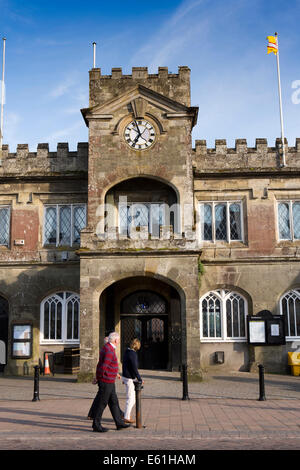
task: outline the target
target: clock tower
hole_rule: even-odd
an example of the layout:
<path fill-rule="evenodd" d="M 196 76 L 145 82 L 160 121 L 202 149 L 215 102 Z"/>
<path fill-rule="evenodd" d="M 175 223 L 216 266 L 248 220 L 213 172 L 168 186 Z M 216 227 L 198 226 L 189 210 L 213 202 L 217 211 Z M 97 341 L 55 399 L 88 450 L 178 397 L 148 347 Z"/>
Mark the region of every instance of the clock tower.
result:
<path fill-rule="evenodd" d="M 193 174 L 191 133 L 197 119 L 198 107 L 190 107 L 190 71 L 188 67 L 179 67 L 177 74 L 169 73 L 166 67 L 160 67 L 157 74 L 149 74 L 146 67 L 133 67 L 131 75 L 124 75 L 119 68 L 112 69 L 111 75 L 102 75 L 100 68 L 90 70 L 90 93 L 89 108 L 81 110 L 89 131 L 88 200 L 88 227 L 82 232 L 80 253 L 81 277 L 81 379 L 94 373 L 103 337 L 113 330 L 119 331 L 121 338 L 120 360 L 127 343 L 138 336 L 142 344 L 139 361 L 141 368 L 161 368 L 178 371 L 184 363 L 188 364 L 190 375 L 200 375 L 198 289 L 198 263 L 199 251 L 194 230 Z"/>

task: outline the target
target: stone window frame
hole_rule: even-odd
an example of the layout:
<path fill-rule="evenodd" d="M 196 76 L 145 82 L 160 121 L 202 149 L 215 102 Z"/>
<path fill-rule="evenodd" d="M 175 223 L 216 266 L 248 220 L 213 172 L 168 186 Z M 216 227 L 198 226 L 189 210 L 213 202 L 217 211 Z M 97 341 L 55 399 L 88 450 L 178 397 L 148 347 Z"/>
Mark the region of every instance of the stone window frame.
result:
<path fill-rule="evenodd" d="M 85 223 L 87 223 L 87 204 L 79 202 L 80 203 L 63 203 L 65 202 L 53 203 L 49 202 L 43 204 L 43 224 L 42 243 L 44 248 L 52 247 L 69 246 L 67 247 L 79 246 L 80 243 L 74 243 L 73 236 L 74 238 L 74 208 L 81 206 L 85 208 Z M 66 245 L 60 244 L 59 237 L 59 208 L 66 206 L 71 207 L 71 233 L 70 238 L 71 236 L 70 244 Z M 46 209 L 52 207 L 56 207 L 56 243 L 47 243 L 45 235 L 46 217 Z"/>
<path fill-rule="evenodd" d="M 80 296 L 78 293 L 70 291 L 62 290 L 49 295 L 43 299 L 40 305 L 40 345 L 51 344 L 80 344 Z M 61 338 L 44 338 L 45 326 L 44 319 L 45 321 L 45 304 L 52 298 L 56 300 L 56 302 L 61 304 Z M 68 305 L 71 300 L 77 300 L 79 305 L 78 306 L 78 338 L 67 338 Z M 57 316 L 55 313 L 55 337 L 57 334 Z M 72 314 L 72 331 L 74 331 L 73 316 Z M 50 314 L 49 316 L 49 325 L 50 323 Z M 50 325 L 49 327 L 49 336 L 50 334 Z M 63 297 L 59 296 L 63 293 Z M 67 294 L 71 294 L 68 297 Z"/>
<path fill-rule="evenodd" d="M 0 203 L 0 210 L 3 209 L 7 209 L 8 213 L 8 228 L 7 239 L 7 243 L 1 243 L 0 241 L 0 247 L 4 247 L 9 248 L 10 246 L 11 227 L 11 206 L 10 204 L 6 204 Z"/>
<path fill-rule="evenodd" d="M 207 343 L 213 343 L 220 342 L 225 343 L 239 342 L 243 343 L 247 342 L 247 324 L 248 306 L 248 302 L 246 298 L 241 293 L 237 291 L 224 288 L 225 289 L 219 289 L 211 290 L 207 292 L 200 298 L 199 303 L 199 312 L 200 338 L 200 342 Z M 227 336 L 227 321 L 226 302 L 233 296 L 238 296 L 243 300 L 244 304 L 244 320 L 245 336 Z M 220 316 L 221 332 L 221 336 L 203 336 L 203 317 L 202 304 L 205 299 L 211 295 L 214 296 L 220 303 Z"/>
<path fill-rule="evenodd" d="M 298 197 L 283 197 L 281 198 L 277 198 L 276 201 L 276 224 L 277 238 L 279 242 L 300 242 L 300 237 L 296 238 L 294 234 L 294 220 L 292 207 L 294 203 L 299 203 L 300 205 L 300 198 Z M 289 220 L 290 238 L 280 238 L 279 216 L 279 205 L 281 204 L 288 204 L 289 216 Z"/>
<path fill-rule="evenodd" d="M 245 242 L 244 212 L 244 202 L 243 198 L 228 198 L 224 199 L 216 198 L 211 199 L 198 200 L 198 225 L 199 239 L 202 243 L 207 244 L 213 244 L 213 245 L 225 243 L 227 244 L 240 243 L 244 244 Z M 227 229 L 227 233 L 226 240 L 216 240 L 215 234 L 214 207 L 218 204 L 226 204 L 226 213 Z M 232 204 L 239 204 L 240 208 L 241 238 L 238 240 L 231 240 L 230 235 L 230 225 L 229 206 Z M 202 229 L 201 211 L 205 204 L 212 204 L 212 225 L 213 227 L 212 240 L 204 240 Z"/>
<path fill-rule="evenodd" d="M 279 302 L 279 314 L 285 316 L 286 322 L 286 327 L 289 333 L 291 330 L 289 314 L 287 317 L 284 315 L 283 306 L 283 301 L 288 295 L 291 299 L 293 295 L 294 296 L 294 300 L 298 300 L 299 302 L 299 307 L 300 305 L 300 288 L 294 288 L 287 291 L 280 297 Z M 294 313 L 294 325 L 295 331 L 299 334 L 297 335 L 286 335 L 286 340 L 289 341 L 299 341 L 300 337 L 300 326 L 299 328 L 299 332 L 297 326 L 297 321 L 295 315 L 295 311 Z M 289 309 L 287 305 L 288 311 Z"/>

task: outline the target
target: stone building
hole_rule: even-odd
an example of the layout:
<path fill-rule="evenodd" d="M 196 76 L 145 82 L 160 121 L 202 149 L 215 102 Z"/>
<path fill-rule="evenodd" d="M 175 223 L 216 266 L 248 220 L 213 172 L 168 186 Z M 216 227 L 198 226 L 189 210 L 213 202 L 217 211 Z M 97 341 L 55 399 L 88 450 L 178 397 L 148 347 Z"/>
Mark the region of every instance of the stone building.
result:
<path fill-rule="evenodd" d="M 10 153 L 7 145 L 3 145 L 0 172 L 0 353 L 6 364 L 0 366 L 8 374 L 32 373 L 32 366 L 43 360 L 45 352 L 52 353 L 58 371 L 62 371 L 67 353 L 80 347 L 79 380 L 89 380 L 94 373 L 103 336 L 114 329 L 121 334 L 120 358 L 129 340 L 136 335 L 141 339 L 140 368 L 178 370 L 186 362 L 191 379 L 198 379 L 208 370 L 251 370 L 261 361 L 269 372 L 288 373 L 287 352 L 297 349 L 300 337 L 300 138 L 293 147 L 286 146 L 286 165 L 282 166 L 282 151 L 279 140 L 270 148 L 264 139 L 257 139 L 255 148 L 249 148 L 245 139 L 238 139 L 234 148 L 227 148 L 226 141 L 216 140 L 215 149 L 207 149 L 205 141 L 197 140 L 193 149 L 191 133 L 197 122 L 198 109 L 190 104 L 190 68 L 180 66 L 177 74 L 169 73 L 167 68 L 160 67 L 157 74 L 149 74 L 146 67 L 133 67 L 131 75 L 124 75 L 119 67 L 112 69 L 111 75 L 102 75 L 100 69 L 91 69 L 89 108 L 80 111 L 89 130 L 89 143 L 79 143 L 77 151 L 70 152 L 67 144 L 57 144 L 57 152 L 49 152 L 48 144 L 39 144 L 36 153 L 29 152 L 27 145 L 18 145 L 16 153 Z M 285 344 L 254 346 L 247 341 L 247 315 L 254 315 L 264 309 L 285 319 Z"/>

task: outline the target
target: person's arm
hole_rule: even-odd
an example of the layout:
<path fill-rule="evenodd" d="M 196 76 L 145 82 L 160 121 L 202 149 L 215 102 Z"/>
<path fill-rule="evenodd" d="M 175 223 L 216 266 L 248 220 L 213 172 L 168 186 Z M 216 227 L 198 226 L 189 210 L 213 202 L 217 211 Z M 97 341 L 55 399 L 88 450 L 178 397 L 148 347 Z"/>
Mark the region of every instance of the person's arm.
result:
<path fill-rule="evenodd" d="M 107 365 L 108 366 L 110 362 L 110 356 L 105 347 L 104 346 L 101 350 L 99 360 L 97 367 L 96 373 L 96 377 L 97 381 L 101 378 L 106 376 Z"/>

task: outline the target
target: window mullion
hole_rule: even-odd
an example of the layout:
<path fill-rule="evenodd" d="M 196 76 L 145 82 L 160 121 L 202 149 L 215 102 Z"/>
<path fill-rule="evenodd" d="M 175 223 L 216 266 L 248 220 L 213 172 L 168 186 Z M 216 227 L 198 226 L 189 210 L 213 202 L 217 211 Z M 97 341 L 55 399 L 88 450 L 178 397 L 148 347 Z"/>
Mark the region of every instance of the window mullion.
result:
<path fill-rule="evenodd" d="M 70 231 L 71 232 L 70 235 L 70 245 L 72 248 L 73 244 L 73 233 L 74 229 L 73 225 L 74 223 L 73 216 L 74 206 L 72 203 L 70 206 L 71 210 L 71 214 L 70 223 L 71 224 Z"/>
<path fill-rule="evenodd" d="M 230 233 L 230 221 L 229 206 L 229 202 L 226 202 L 226 231 L 227 241 L 229 244 L 231 240 Z"/>
<path fill-rule="evenodd" d="M 213 240 L 212 240 L 214 244 L 216 242 L 215 231 L 215 205 L 214 201 L 211 205 L 212 209 L 212 234 Z"/>
<path fill-rule="evenodd" d="M 61 206 L 57 205 L 56 205 L 57 221 L 57 230 L 56 245 L 58 248 L 59 244 L 59 240 L 60 236 L 59 238 L 60 230 L 60 212 L 59 207 Z"/>
<path fill-rule="evenodd" d="M 63 298 L 61 302 L 62 306 L 62 341 L 65 342 L 67 338 L 66 331 L 66 320 L 67 322 L 66 314 L 66 310 L 65 306 L 66 302 L 65 295 L 66 297 L 66 293 L 65 292 Z"/>
<path fill-rule="evenodd" d="M 289 203 L 289 212 L 290 224 L 291 236 L 291 240 L 294 241 L 294 231 L 293 214 L 293 201 L 290 200 Z"/>
<path fill-rule="evenodd" d="M 57 339 L 57 302 L 55 302 L 55 323 L 54 321 L 55 328 L 54 335 L 56 341 Z"/>
<path fill-rule="evenodd" d="M 240 218 L 241 234 L 241 241 L 244 242 L 244 219 L 243 208 L 243 204 L 241 203 L 239 203 L 240 209 Z"/>
<path fill-rule="evenodd" d="M 72 303 L 72 341 L 74 338 L 74 305 L 75 305 L 73 301 Z"/>

